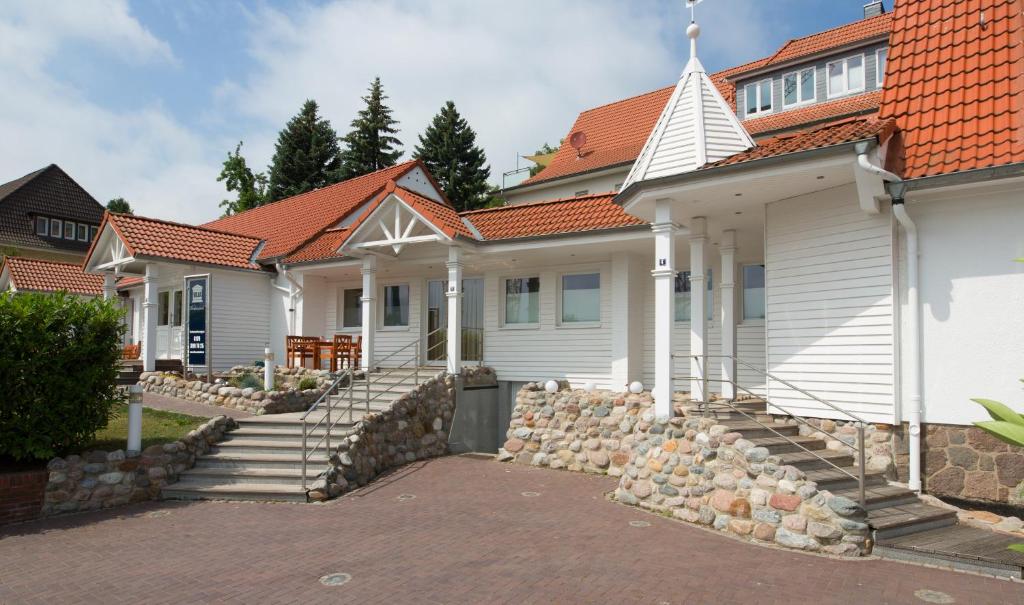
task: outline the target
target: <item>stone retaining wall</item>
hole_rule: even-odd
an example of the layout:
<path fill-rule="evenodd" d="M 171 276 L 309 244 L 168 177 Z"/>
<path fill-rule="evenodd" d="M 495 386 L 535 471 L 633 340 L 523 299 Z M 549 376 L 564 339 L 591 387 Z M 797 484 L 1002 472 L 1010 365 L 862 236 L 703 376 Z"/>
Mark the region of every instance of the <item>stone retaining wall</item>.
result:
<path fill-rule="evenodd" d="M 277 368 L 275 370 L 275 384 L 283 385 L 281 390 L 264 391 L 256 388 L 238 388 L 224 382 L 209 383 L 198 380 L 187 380 L 179 376 L 155 372 L 141 374 L 139 382 L 145 391 L 211 405 L 244 410 L 257 415 L 285 413 L 305 410 L 315 403 L 332 382 L 329 372 L 302 368 Z M 257 375 L 262 384 L 263 369 L 254 367 L 239 367 L 231 369 L 233 374 L 250 373 Z M 317 380 L 317 388 L 301 390 L 297 388 L 298 383 L 307 376 Z"/>
<path fill-rule="evenodd" d="M 441 372 L 395 401 L 388 410 L 369 414 L 348 431 L 342 434 L 326 468 L 310 489 L 309 497 L 314 500 L 323 500 L 364 485 L 385 471 L 415 461 L 445 455 L 448 450 L 448 437 L 455 411 L 455 377 L 447 372 Z M 463 368 L 461 375 L 463 381 L 481 385 L 495 378 L 494 370 L 486 367 Z"/>
<path fill-rule="evenodd" d="M 711 419 L 676 417 L 666 422 L 655 421 L 650 394 L 594 392 L 564 389 L 550 395 L 538 383 L 530 383 L 519 392 L 506 441 L 498 455 L 499 460 L 621 477 L 614 496 L 617 500 L 756 541 L 769 542 L 790 548 L 855 556 L 868 551 L 866 513 L 855 501 L 821 491 L 796 467 L 780 465 L 779 458 Z M 684 395 L 677 395 L 677 404 L 685 403 Z"/>
<path fill-rule="evenodd" d="M 162 486 L 176 482 L 180 473 L 194 466 L 196 457 L 205 453 L 229 431 L 237 426 L 234 420 L 225 416 L 217 416 L 190 432 L 179 441 L 150 446 L 136 456 L 128 457 L 122 449 L 111 452 L 95 451 L 53 459 L 47 465 L 49 474 L 40 516 L 100 509 L 139 501 L 159 499 Z"/>

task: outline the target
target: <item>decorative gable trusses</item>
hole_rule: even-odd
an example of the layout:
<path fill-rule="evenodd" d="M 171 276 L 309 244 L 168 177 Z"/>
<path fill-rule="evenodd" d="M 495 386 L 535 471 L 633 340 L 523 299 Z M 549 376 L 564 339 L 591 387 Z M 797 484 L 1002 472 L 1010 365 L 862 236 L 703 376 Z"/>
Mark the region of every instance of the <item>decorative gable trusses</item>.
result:
<path fill-rule="evenodd" d="M 709 78 L 697 56 L 696 42 L 701 30 L 696 23 L 691 23 L 686 31 L 691 43 L 691 56 L 669 100 L 622 186 L 623 190 L 640 181 L 675 175 L 695 170 L 710 162 L 717 161 L 756 146 L 729 105 Z"/>

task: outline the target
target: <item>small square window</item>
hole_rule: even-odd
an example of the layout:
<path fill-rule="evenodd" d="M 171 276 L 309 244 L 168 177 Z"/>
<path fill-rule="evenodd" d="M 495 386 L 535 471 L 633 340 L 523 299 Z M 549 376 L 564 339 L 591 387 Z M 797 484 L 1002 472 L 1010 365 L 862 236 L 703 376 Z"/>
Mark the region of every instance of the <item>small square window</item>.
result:
<path fill-rule="evenodd" d="M 42 236 L 47 236 L 49 233 L 49 220 L 45 217 L 36 217 L 35 221 L 36 223 L 36 234 Z"/>
<path fill-rule="evenodd" d="M 384 286 L 384 298 L 383 323 L 384 327 L 407 327 L 409 323 L 409 286 L 406 284 Z"/>
<path fill-rule="evenodd" d="M 53 237 L 58 238 L 62 237 L 63 229 L 63 222 L 59 219 L 50 219 L 50 236 Z"/>
<path fill-rule="evenodd" d="M 88 234 L 89 230 L 88 225 L 82 224 L 77 224 L 77 239 L 83 242 L 88 241 Z"/>
<path fill-rule="evenodd" d="M 76 235 L 76 224 L 71 221 L 64 221 L 64 238 L 70 240 L 74 240 Z"/>
<path fill-rule="evenodd" d="M 864 90 L 865 85 L 864 68 L 864 55 L 857 55 L 827 64 L 828 81 L 827 79 L 828 96 L 832 97 Z"/>
<path fill-rule="evenodd" d="M 749 115 L 766 113 L 772 110 L 772 79 L 766 79 L 759 82 L 746 85 L 744 89 L 746 113 Z"/>
<path fill-rule="evenodd" d="M 787 74 L 783 76 L 783 104 L 787 106 L 810 102 L 815 100 L 815 72 L 814 67 Z"/>
<path fill-rule="evenodd" d="M 510 278 L 505 280 L 505 308 L 504 323 L 509 325 L 522 324 L 539 324 L 539 302 L 540 286 L 539 277 L 528 277 L 526 278 Z"/>
<path fill-rule="evenodd" d="M 561 323 L 591 323 L 600 321 L 600 273 L 592 273 L 588 274 L 562 275 L 561 304 Z"/>
<path fill-rule="evenodd" d="M 363 291 L 360 287 L 359 289 L 341 289 L 339 299 L 339 309 L 338 320 L 336 324 L 337 329 L 348 328 L 357 328 L 362 326 L 362 304 L 361 300 Z"/>

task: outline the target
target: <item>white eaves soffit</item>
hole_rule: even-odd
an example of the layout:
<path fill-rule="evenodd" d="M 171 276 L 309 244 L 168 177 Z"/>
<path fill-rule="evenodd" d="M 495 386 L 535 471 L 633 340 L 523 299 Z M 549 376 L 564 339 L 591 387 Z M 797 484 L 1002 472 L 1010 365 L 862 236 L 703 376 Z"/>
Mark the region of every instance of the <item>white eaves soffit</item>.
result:
<path fill-rule="evenodd" d="M 754 147 L 755 143 L 709 77 L 696 55 L 696 40 L 700 28 L 692 22 L 686 31 L 691 40 L 691 56 L 669 100 L 622 186 L 622 191 L 637 182 L 680 174 L 696 170 L 709 162 L 717 161 Z"/>

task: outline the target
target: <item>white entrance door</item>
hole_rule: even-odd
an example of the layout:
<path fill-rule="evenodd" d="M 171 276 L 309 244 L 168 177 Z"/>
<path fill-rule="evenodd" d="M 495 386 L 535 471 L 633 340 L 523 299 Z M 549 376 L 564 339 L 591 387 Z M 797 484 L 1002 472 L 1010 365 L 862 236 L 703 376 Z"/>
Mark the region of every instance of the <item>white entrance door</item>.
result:
<path fill-rule="evenodd" d="M 181 359 L 183 342 L 182 343 L 183 294 L 180 288 L 162 290 L 158 292 L 157 353 L 157 359 Z"/>
<path fill-rule="evenodd" d="M 462 325 L 462 361 L 480 361 L 482 354 L 483 304 L 483 278 L 469 278 L 463 280 Z M 446 358 L 447 348 L 446 344 L 447 332 L 439 329 L 447 328 L 447 299 L 445 295 L 447 288 L 447 280 L 433 280 L 428 283 L 427 332 L 427 360 L 434 364 L 443 364 Z"/>

